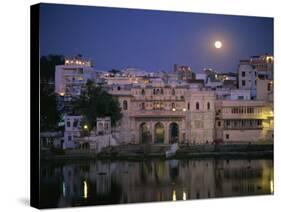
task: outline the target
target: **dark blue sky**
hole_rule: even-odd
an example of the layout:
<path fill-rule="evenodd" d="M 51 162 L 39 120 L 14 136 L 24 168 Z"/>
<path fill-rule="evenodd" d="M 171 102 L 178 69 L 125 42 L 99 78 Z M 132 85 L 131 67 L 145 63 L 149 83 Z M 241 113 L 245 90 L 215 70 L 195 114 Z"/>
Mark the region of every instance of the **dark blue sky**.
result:
<path fill-rule="evenodd" d="M 95 66 L 99 70 L 121 69 L 127 67 L 137 67 L 149 71 L 172 70 L 174 63 L 189 65 L 196 72 L 201 72 L 203 68 L 210 67 L 222 72 L 236 71 L 239 60 L 250 56 L 273 52 L 273 19 L 269 18 L 238 16 L 230 16 L 160 11 L 126 9 L 85 6 L 76 6 L 49 4 L 41 4 L 41 10 L 40 23 L 41 55 L 54 54 L 62 54 L 66 56 L 73 56 L 80 54 L 94 60 Z M 213 44 L 216 39 L 222 41 L 223 45 L 222 49 L 215 49 Z"/>

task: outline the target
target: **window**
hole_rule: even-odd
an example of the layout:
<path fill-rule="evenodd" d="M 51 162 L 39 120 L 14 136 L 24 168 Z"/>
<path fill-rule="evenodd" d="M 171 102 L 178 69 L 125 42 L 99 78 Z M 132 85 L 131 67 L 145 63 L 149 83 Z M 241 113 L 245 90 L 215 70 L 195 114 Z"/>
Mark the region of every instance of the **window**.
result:
<path fill-rule="evenodd" d="M 229 139 L 229 134 L 226 134 L 226 139 Z"/>
<path fill-rule="evenodd" d="M 172 108 L 175 108 L 175 103 L 172 103 Z"/>
<path fill-rule="evenodd" d="M 145 95 L 145 91 L 146 90 L 142 89 L 141 94 L 144 95 Z"/>
<path fill-rule="evenodd" d="M 144 110 L 145 108 L 145 103 L 142 103 L 141 105 L 141 109 Z"/>
<path fill-rule="evenodd" d="M 218 122 L 218 127 L 222 126 L 221 125 L 221 122 L 219 120 Z"/>
<path fill-rule="evenodd" d="M 189 111 L 190 109 L 190 103 L 188 101 L 187 107 Z"/>
<path fill-rule="evenodd" d="M 246 85 L 246 81 L 244 80 L 242 80 L 242 86 L 245 86 Z"/>
<path fill-rule="evenodd" d="M 268 83 L 267 90 L 270 91 L 271 91 L 271 83 Z"/>
<path fill-rule="evenodd" d="M 67 127 L 70 127 L 70 122 L 68 120 L 67 125 Z"/>
<path fill-rule="evenodd" d="M 238 96 L 238 100 L 243 100 L 244 98 L 244 96 Z"/>
<path fill-rule="evenodd" d="M 199 110 L 199 103 L 197 101 L 196 106 L 196 110 Z"/>
<path fill-rule="evenodd" d="M 73 124 L 73 127 L 77 127 L 78 125 L 78 120 L 75 120 Z"/>
<path fill-rule="evenodd" d="M 127 110 L 128 108 L 128 104 L 127 100 L 124 100 L 123 103 L 123 110 Z"/>
<path fill-rule="evenodd" d="M 207 105 L 207 109 L 210 110 L 210 103 L 208 101 Z"/>
<path fill-rule="evenodd" d="M 242 71 L 241 75 L 242 73 L 242 77 L 245 77 L 245 71 Z"/>
<path fill-rule="evenodd" d="M 68 141 L 71 141 L 72 139 L 72 137 L 70 136 L 68 136 Z"/>
<path fill-rule="evenodd" d="M 172 91 L 172 95 L 175 95 L 175 89 L 173 87 Z"/>

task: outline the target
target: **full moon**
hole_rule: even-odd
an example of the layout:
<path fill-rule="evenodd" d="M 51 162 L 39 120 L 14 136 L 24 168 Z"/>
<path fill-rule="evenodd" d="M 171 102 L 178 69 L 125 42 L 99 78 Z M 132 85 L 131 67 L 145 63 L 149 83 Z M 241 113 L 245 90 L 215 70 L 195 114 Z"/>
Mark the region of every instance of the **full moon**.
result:
<path fill-rule="evenodd" d="M 220 49 L 222 46 L 222 42 L 220 41 L 215 41 L 214 46 L 216 47 L 214 48 Z"/>

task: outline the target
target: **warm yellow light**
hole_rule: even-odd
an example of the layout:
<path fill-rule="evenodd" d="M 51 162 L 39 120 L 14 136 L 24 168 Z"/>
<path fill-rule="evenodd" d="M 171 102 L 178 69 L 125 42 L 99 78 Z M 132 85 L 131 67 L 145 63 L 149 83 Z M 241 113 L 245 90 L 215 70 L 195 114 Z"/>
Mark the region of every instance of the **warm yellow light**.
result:
<path fill-rule="evenodd" d="M 270 189 L 271 193 L 274 193 L 274 189 L 273 180 L 271 180 L 270 183 Z"/>
<path fill-rule="evenodd" d="M 183 192 L 183 200 L 186 200 L 186 192 Z"/>
<path fill-rule="evenodd" d="M 222 42 L 220 41 L 215 41 L 214 45 L 216 49 L 217 48 L 218 49 L 222 47 Z"/>
<path fill-rule="evenodd" d="M 181 109 L 183 110 L 184 113 L 186 110 L 186 108 Z"/>
<path fill-rule="evenodd" d="M 177 191 L 173 190 L 172 199 L 174 201 L 176 201 L 176 192 Z"/>
<path fill-rule="evenodd" d="M 175 112 L 176 110 L 176 108 L 172 108 L 172 111 Z"/>
<path fill-rule="evenodd" d="M 62 92 L 61 91 L 60 96 L 64 96 L 64 93 Z"/>
<path fill-rule="evenodd" d="M 84 187 L 84 193 L 83 198 L 86 199 L 88 198 L 88 191 L 87 182 L 85 181 L 83 181 Z"/>
<path fill-rule="evenodd" d="M 84 129 L 88 129 L 88 126 L 86 125 L 84 125 Z"/>

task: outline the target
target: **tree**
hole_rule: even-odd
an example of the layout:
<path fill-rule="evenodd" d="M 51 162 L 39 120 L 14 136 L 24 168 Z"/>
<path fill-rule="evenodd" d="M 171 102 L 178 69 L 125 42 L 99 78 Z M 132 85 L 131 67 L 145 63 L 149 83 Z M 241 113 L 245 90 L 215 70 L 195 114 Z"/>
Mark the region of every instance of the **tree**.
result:
<path fill-rule="evenodd" d="M 96 117 L 104 117 L 109 116 L 111 119 L 112 126 L 116 126 L 117 122 L 122 118 L 121 109 L 118 100 L 113 96 L 107 92 L 101 87 L 96 85 L 93 81 L 88 80 L 85 86 L 82 90 L 81 95 L 77 99 L 73 100 L 73 113 L 84 116 L 84 121 L 87 125 L 89 130 L 96 126 Z"/>
<path fill-rule="evenodd" d="M 50 55 L 46 56 L 42 56 L 40 59 L 40 130 L 43 131 L 48 130 L 52 130 L 57 128 L 57 124 L 59 120 L 59 113 L 57 109 L 57 97 L 54 91 L 55 90 L 53 80 L 54 82 L 55 74 L 55 67 L 56 65 L 60 65 L 64 63 L 64 57 L 60 55 Z"/>
<path fill-rule="evenodd" d="M 53 87 L 46 83 L 41 82 L 40 85 L 40 129 L 41 131 L 52 130 L 57 128 L 57 124 L 59 120 L 59 113 L 57 109 L 57 98 L 55 93 Z"/>
<path fill-rule="evenodd" d="M 56 65 L 60 65 L 64 64 L 64 56 L 60 55 L 55 55 L 49 54 L 51 55 L 43 56 L 40 59 L 40 78 L 41 82 L 45 81 L 46 82 L 50 81 L 54 81 L 55 77 L 55 67 Z"/>

